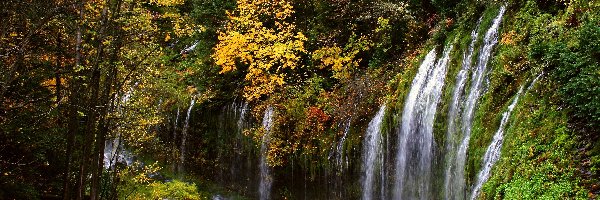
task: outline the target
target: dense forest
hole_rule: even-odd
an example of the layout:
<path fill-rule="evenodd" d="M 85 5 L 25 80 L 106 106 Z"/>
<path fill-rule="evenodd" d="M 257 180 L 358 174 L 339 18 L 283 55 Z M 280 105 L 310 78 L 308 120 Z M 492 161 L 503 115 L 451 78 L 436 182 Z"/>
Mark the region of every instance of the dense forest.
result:
<path fill-rule="evenodd" d="M 0 9 L 0 199 L 349 199 L 597 199 L 600 195 L 600 0 L 516 0 L 494 1 L 462 0 L 167 0 L 2 0 Z"/>

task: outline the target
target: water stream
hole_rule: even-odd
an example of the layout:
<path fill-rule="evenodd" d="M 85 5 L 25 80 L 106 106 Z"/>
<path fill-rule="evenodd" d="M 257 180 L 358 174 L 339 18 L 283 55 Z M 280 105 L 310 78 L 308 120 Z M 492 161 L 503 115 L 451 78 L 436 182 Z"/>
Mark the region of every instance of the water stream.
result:
<path fill-rule="evenodd" d="M 435 62 L 435 57 L 436 53 L 435 49 L 429 52 L 420 66 L 417 74 L 412 83 L 410 91 L 406 100 L 402 116 L 402 121 L 399 135 L 398 152 L 396 162 L 396 173 L 394 199 L 431 199 L 432 189 L 431 175 L 433 174 L 432 168 L 433 148 L 434 143 L 433 138 L 433 124 L 437 106 L 439 102 L 447 70 L 447 66 L 449 59 L 449 55 L 452 50 L 452 44 L 444 49 L 442 57 Z"/>
<path fill-rule="evenodd" d="M 461 69 L 457 75 L 454 89 L 447 118 L 448 127 L 446 137 L 446 151 L 447 153 L 445 171 L 445 179 L 444 183 L 445 199 L 465 199 L 465 185 L 463 169 L 459 166 L 465 163 L 459 163 L 459 159 L 457 159 L 457 151 L 459 143 L 458 141 L 462 134 L 457 128 L 457 123 L 461 109 L 463 100 L 463 96 L 466 83 L 469 77 L 469 73 L 471 69 L 471 63 L 476 41 L 479 35 L 479 26 L 482 18 L 480 18 L 475 29 L 471 32 L 471 42 L 467 51 L 463 58 Z"/>
<path fill-rule="evenodd" d="M 186 140 L 188 135 L 189 123 L 191 115 L 191 112 L 196 101 L 196 99 L 192 98 L 189 106 L 187 112 L 186 118 L 184 124 L 184 126 L 181 133 L 181 137 L 180 156 L 180 164 L 177 166 L 179 167 L 178 171 L 181 176 L 184 172 L 185 159 L 186 151 Z"/>
<path fill-rule="evenodd" d="M 116 133 L 116 136 L 113 138 L 106 138 L 103 155 L 103 165 L 105 169 L 114 170 L 117 163 L 125 164 L 126 166 L 130 166 L 134 161 L 132 153 L 126 149 L 122 138 L 120 133 Z M 123 108 L 125 104 L 129 102 L 133 94 L 135 88 L 139 84 L 136 82 L 131 88 L 124 93 L 120 99 L 116 97 L 115 101 L 119 103 L 120 106 L 117 107 L 117 111 L 121 114 L 125 112 Z"/>
<path fill-rule="evenodd" d="M 466 195 L 466 187 L 464 174 L 467 151 L 471 135 L 473 118 L 478 101 L 484 89 L 483 85 L 488 63 L 491 57 L 493 48 L 498 43 L 498 29 L 503 15 L 505 11 L 505 6 L 501 7 L 497 16 L 493 19 L 492 24 L 486 33 L 483 39 L 483 45 L 480 50 L 477 60 L 477 65 L 473 70 L 471 76 L 471 83 L 467 97 L 462 106 L 460 125 L 461 125 L 460 134 L 462 138 L 460 144 L 457 149 L 454 145 L 453 151 L 448 154 L 452 157 L 447 159 L 451 163 L 447 165 L 445 173 L 445 199 L 464 199 Z M 448 132 L 452 139 L 452 132 L 457 132 L 455 122 L 458 113 L 450 113 Z M 463 68 L 471 62 L 470 58 L 467 60 L 463 61 Z M 453 104 L 458 103 L 461 99 L 453 99 Z M 451 108 L 450 112 L 459 112 Z M 474 45 L 476 38 L 470 44 Z M 475 36 L 479 35 L 476 32 Z M 454 91 L 456 93 L 461 91 Z"/>
<path fill-rule="evenodd" d="M 265 112 L 263 117 L 262 126 L 265 132 L 263 136 L 260 151 L 260 161 L 259 166 L 260 172 L 259 195 L 260 200 L 266 200 L 270 199 L 271 188 L 272 184 L 272 177 L 270 173 L 270 167 L 268 166 L 268 162 L 267 158 L 268 154 L 268 146 L 270 142 L 270 136 L 271 130 L 273 123 L 273 115 L 274 111 L 272 106 L 268 106 Z"/>
<path fill-rule="evenodd" d="M 488 147 L 484 156 L 482 163 L 482 168 L 478 174 L 476 183 L 473 188 L 470 199 L 476 199 L 480 192 L 484 183 L 489 179 L 492 168 L 494 165 L 500 158 L 501 151 L 504 139 L 504 131 L 512 112 L 517 104 L 522 93 L 525 85 L 522 85 L 511 103 L 506 111 L 502 114 L 502 118 L 498 129 L 494 136 L 492 141 Z M 527 90 L 531 89 L 540 77 L 541 77 L 542 73 L 533 80 Z"/>
<path fill-rule="evenodd" d="M 344 130 L 342 138 L 340 138 L 340 140 L 337 144 L 336 151 L 335 151 L 337 168 L 339 173 L 343 172 L 344 169 L 347 164 L 347 158 L 344 157 L 344 145 L 350 129 L 351 123 L 351 119 L 348 119 L 346 123 L 344 125 Z"/>
<path fill-rule="evenodd" d="M 321 180 L 308 177 L 309 173 L 302 172 L 295 174 L 293 160 L 291 166 L 292 178 L 277 176 L 277 183 L 273 187 L 274 174 L 268 164 L 269 147 L 274 117 L 274 109 L 271 105 L 265 109 L 262 121 L 263 134 L 260 143 L 260 152 L 245 152 L 246 143 L 242 131 L 252 125 L 247 121 L 248 103 L 235 103 L 221 112 L 225 116 L 218 120 L 218 128 L 225 130 L 215 132 L 220 140 L 227 141 L 231 137 L 233 155 L 229 158 L 228 151 L 217 150 L 217 161 L 230 163 L 223 166 L 222 171 L 230 170 L 232 176 L 244 176 L 238 172 L 254 173 L 247 174 L 242 184 L 248 185 L 243 190 L 258 191 L 258 199 L 267 200 L 280 191 L 287 192 L 291 195 L 304 193 L 304 198 L 361 198 L 366 200 L 377 199 L 464 199 L 477 197 L 482 184 L 488 179 L 491 167 L 499 158 L 504 127 L 524 87 L 522 87 L 503 116 L 500 127 L 486 153 L 482 169 L 472 193 L 468 193 L 465 176 L 465 170 L 473 120 L 479 101 L 485 89 L 485 81 L 489 72 L 488 65 L 495 46 L 498 42 L 498 31 L 505 9 L 504 5 L 492 21 L 489 28 L 480 28 L 481 18 L 471 33 L 471 41 L 464 55 L 448 105 L 448 113 L 445 145 L 436 144 L 434 138 L 434 122 L 444 87 L 451 53 L 454 47 L 452 42 L 446 45 L 441 53 L 435 49 L 430 50 L 419 66 L 403 105 L 400 123 L 396 129 L 398 140 L 389 141 L 390 134 L 381 133 L 387 104 L 382 105 L 368 124 L 363 140 L 362 149 L 361 165 L 354 165 L 354 149 L 345 149 L 346 140 L 354 142 L 354 135 L 350 134 L 352 118 L 336 124 L 343 133 L 342 137 L 328 145 L 330 161 L 338 179 Z M 186 140 L 191 112 L 196 100 L 192 98 L 183 127 L 177 139 L 181 141 L 178 170 L 182 174 L 186 150 Z M 351 188 L 360 186 L 363 194 L 341 192 Z M 174 127 L 178 127 L 180 113 L 178 108 Z M 243 153 L 248 153 L 258 157 L 244 159 Z M 294 175 L 298 175 L 302 181 L 294 182 Z M 330 171 L 324 170 L 323 175 L 327 178 Z M 244 161 L 253 167 L 242 167 Z M 226 149 L 229 143 L 225 142 L 221 146 Z M 256 168 L 256 158 L 258 158 L 258 175 Z M 354 124 L 361 124 L 357 117 Z M 212 198 L 219 199 L 223 197 L 217 195 Z M 172 135 L 177 138 L 177 129 Z M 281 183 L 291 180 L 292 184 Z M 446 149 L 437 150 L 438 146 Z"/>
<path fill-rule="evenodd" d="M 364 138 L 363 145 L 363 178 L 361 179 L 363 191 L 363 195 L 362 196 L 363 200 L 369 200 L 373 199 L 374 191 L 377 187 L 375 184 L 377 170 L 383 171 L 384 152 L 382 147 L 384 142 L 381 136 L 381 127 L 385 111 L 386 105 L 382 105 L 377 113 L 368 125 L 368 127 Z M 381 176 L 380 179 L 380 188 L 385 188 L 383 181 L 386 178 Z M 380 173 L 380 175 L 384 175 L 384 173 Z"/>
<path fill-rule="evenodd" d="M 125 149 L 120 136 L 113 139 L 109 139 L 105 141 L 105 146 L 103 156 L 104 156 L 103 160 L 104 168 L 107 169 L 114 170 L 117 163 L 121 163 L 127 165 L 125 166 L 130 166 L 133 162 L 133 155 L 129 151 Z"/>

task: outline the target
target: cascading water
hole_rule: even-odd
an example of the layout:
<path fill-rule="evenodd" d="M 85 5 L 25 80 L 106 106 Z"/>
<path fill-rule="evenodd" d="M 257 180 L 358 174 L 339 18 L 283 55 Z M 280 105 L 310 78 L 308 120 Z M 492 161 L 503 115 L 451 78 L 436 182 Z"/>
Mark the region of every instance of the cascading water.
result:
<path fill-rule="evenodd" d="M 344 130 L 342 138 L 340 140 L 337 145 L 336 150 L 336 163 L 338 168 L 338 172 L 342 172 L 344 168 L 344 166 L 347 166 L 347 163 L 344 162 L 348 160 L 344 157 L 344 151 L 343 147 L 350 129 L 351 121 L 351 119 L 348 119 L 346 123 L 344 125 Z"/>
<path fill-rule="evenodd" d="M 246 115 L 248 110 L 248 104 L 247 102 L 243 102 L 241 107 L 235 109 L 237 115 L 239 112 L 237 124 L 238 130 L 238 134 L 241 135 L 245 126 L 246 120 Z"/>
<path fill-rule="evenodd" d="M 465 102 L 463 102 L 463 109 L 461 115 L 461 133 L 462 139 L 457 149 L 449 153 L 451 157 L 446 161 L 453 162 L 447 165 L 445 173 L 445 199 L 465 199 L 466 188 L 464 174 L 467 150 L 469 144 L 474 113 L 478 100 L 482 93 L 484 80 L 488 62 L 491 56 L 492 51 L 498 40 L 498 29 L 506 7 L 502 6 L 498 14 L 493 20 L 491 27 L 487 31 L 484 37 L 483 45 L 479 52 L 476 66 L 471 75 L 471 83 L 468 95 Z M 449 116 L 449 121 L 448 132 L 449 138 L 453 138 L 455 134 L 456 125 L 454 121 L 458 114 L 458 105 L 454 105 L 461 101 L 459 97 L 453 98 L 453 101 Z M 463 62 L 463 69 L 470 64 L 471 60 L 468 55 Z M 472 55 L 472 47 L 477 37 L 474 37 L 469 50 Z M 461 91 L 455 91 L 455 95 Z M 456 78 L 461 79 L 460 75 Z M 458 87 L 455 89 L 463 89 Z M 451 158 L 455 155 L 455 159 Z M 451 139 L 449 141 L 455 141 Z"/>
<path fill-rule="evenodd" d="M 532 82 L 528 87 L 526 90 L 526 92 L 527 92 L 532 89 L 537 81 L 543 76 L 543 72 L 541 73 L 537 76 L 536 76 Z"/>
<path fill-rule="evenodd" d="M 233 114 L 234 119 L 238 119 L 235 123 L 235 129 L 234 152 L 236 153 L 236 157 L 233 161 L 232 166 L 238 165 L 241 161 L 239 157 L 241 154 L 245 145 L 244 140 L 246 138 L 243 134 L 243 131 L 247 124 L 246 116 L 248 111 L 248 102 L 235 103 L 235 101 L 230 108 L 226 109 L 226 112 L 229 112 Z"/>
<path fill-rule="evenodd" d="M 131 153 L 125 149 L 124 148 L 120 136 L 117 136 L 117 138 L 111 140 L 111 139 L 105 141 L 104 156 L 103 160 L 104 166 L 105 169 L 109 169 L 113 170 L 115 167 L 117 162 L 118 163 L 122 163 L 128 166 L 132 164 L 133 162 L 133 157 Z"/>
<path fill-rule="evenodd" d="M 484 158 L 482 165 L 483 167 L 479 173 L 477 177 L 477 181 L 475 185 L 470 199 L 475 199 L 479 193 L 480 190 L 484 182 L 489 178 L 490 172 L 492 167 L 499 158 L 503 139 L 504 128 L 510 117 L 510 115 L 514 108 L 523 90 L 523 86 L 522 85 L 512 102 L 508 107 L 507 111 L 502 114 L 501 122 L 499 128 L 495 134 L 491 143 L 487 149 Z"/>
<path fill-rule="evenodd" d="M 260 161 L 259 166 L 260 172 L 259 195 L 260 200 L 266 200 L 270 199 L 271 188 L 272 182 L 272 178 L 270 174 L 270 169 L 268 165 L 267 157 L 268 151 L 268 146 L 270 142 L 270 136 L 271 130 L 273 123 L 273 115 L 274 111 L 272 106 L 268 106 L 265 112 L 263 117 L 262 126 L 265 132 L 263 136 L 260 151 Z"/>
<path fill-rule="evenodd" d="M 188 133 L 190 117 L 191 116 L 191 112 L 196 101 L 195 97 L 194 96 L 191 100 L 190 105 L 187 111 L 187 115 L 185 121 L 184 126 L 181 133 L 181 140 L 180 155 L 180 159 L 179 168 L 178 170 L 181 176 L 184 172 L 185 159 L 186 149 L 186 141 Z"/>
<path fill-rule="evenodd" d="M 448 115 L 448 127 L 446 137 L 446 148 L 447 156 L 446 161 L 444 186 L 445 192 L 445 199 L 465 199 L 465 185 L 463 169 L 459 167 L 461 164 L 456 157 L 459 143 L 460 132 L 458 131 L 456 122 L 459 116 L 465 87 L 471 67 L 471 61 L 475 46 L 479 33 L 479 25 L 481 22 L 481 17 L 475 29 L 472 31 L 471 36 L 472 39 L 468 50 L 464 56 L 461 68 L 457 75 Z"/>
<path fill-rule="evenodd" d="M 394 199 L 431 199 L 431 186 L 433 143 L 433 124 L 437 106 L 439 102 L 446 74 L 448 61 L 452 47 L 451 45 L 444 50 L 442 58 L 435 62 L 435 57 L 436 53 L 435 49 L 429 52 L 420 66 L 418 71 L 412 83 L 411 88 L 404 107 L 398 145 L 398 152 L 396 162 L 396 173 Z"/>
<path fill-rule="evenodd" d="M 244 153 L 251 154 L 251 152 L 247 150 L 249 146 L 252 146 L 249 141 L 249 138 L 244 135 L 243 132 L 246 127 L 248 122 L 246 118 L 249 110 L 247 102 L 236 103 L 234 102 L 231 108 L 227 110 L 233 114 L 233 119 L 238 121 L 235 121 L 235 129 L 233 129 L 235 135 L 233 149 L 234 154 L 233 159 L 230 159 L 229 167 L 230 169 L 230 177 L 234 180 L 242 181 L 242 185 L 250 185 L 251 183 L 249 180 L 254 173 L 250 170 L 253 166 L 252 157 L 254 156 L 248 155 L 244 155 Z"/>
<path fill-rule="evenodd" d="M 407 146 L 411 144 L 416 144 L 418 139 L 414 138 L 410 138 L 411 125 L 413 124 L 412 120 L 413 120 L 412 116 L 416 106 L 416 101 L 429 72 L 431 67 L 435 64 L 435 48 L 427 54 L 418 71 L 411 85 L 411 89 L 405 102 L 402 119 L 402 128 L 399 137 L 400 140 L 398 144 L 399 145 L 396 163 L 396 168 L 395 191 L 394 193 L 395 199 L 403 199 L 403 194 L 405 178 L 409 170 L 410 169 L 405 169 L 411 165 L 408 159 L 409 153 L 406 151 L 413 150 L 413 146 Z"/>
<path fill-rule="evenodd" d="M 185 48 L 186 49 L 181 50 L 180 55 L 186 54 L 192 52 L 196 47 L 199 43 L 199 41 L 196 41 L 195 43 L 190 46 Z"/>
<path fill-rule="evenodd" d="M 174 122 L 173 135 L 173 139 L 174 141 L 177 136 L 177 127 L 179 126 L 180 110 L 178 106 L 176 113 L 176 117 Z M 174 144 L 177 144 L 175 143 L 177 142 L 173 141 Z M 176 149 L 175 146 L 174 149 Z"/>
<path fill-rule="evenodd" d="M 177 141 L 177 131 L 179 124 L 180 113 L 180 109 L 181 108 L 177 107 L 176 115 L 173 126 L 172 145 L 172 149 L 171 149 L 173 157 L 176 158 L 177 154 L 177 148 L 178 150 Z M 173 162 L 171 166 L 171 170 L 174 172 L 176 172 L 177 168 L 177 162 Z"/>
<path fill-rule="evenodd" d="M 382 148 L 383 142 L 381 135 L 381 126 L 383 118 L 385 112 L 386 104 L 382 105 L 377 113 L 368 125 L 367 131 L 364 138 L 363 145 L 363 153 L 364 151 L 363 160 L 363 175 L 362 179 L 363 197 L 364 200 L 368 200 L 373 199 L 374 191 L 376 188 L 375 183 L 376 167 L 379 166 L 380 167 L 380 171 L 384 170 L 382 166 L 383 165 L 384 153 Z M 385 183 L 380 183 L 382 189 L 385 188 L 383 185 Z M 384 173 L 379 173 L 382 175 Z"/>
<path fill-rule="evenodd" d="M 495 134 L 491 143 L 488 147 L 484 156 L 482 164 L 482 168 L 478 174 L 476 183 L 473 188 L 470 199 L 476 199 L 480 192 L 483 185 L 488 179 L 490 175 L 491 170 L 495 163 L 499 160 L 503 143 L 503 136 L 506 125 L 515 107 L 524 88 L 524 85 L 522 85 L 509 106 L 507 110 L 503 113 L 499 128 Z M 530 85 L 527 90 L 531 89 L 531 88 L 537 81 L 541 76 L 541 74 L 535 78 Z"/>
<path fill-rule="evenodd" d="M 114 169 L 117 163 L 123 163 L 128 166 L 133 163 L 133 155 L 129 151 L 124 148 L 123 141 L 119 132 L 116 136 L 112 139 L 108 138 L 105 141 L 104 151 L 103 156 L 103 165 L 105 169 L 115 170 Z M 115 101 L 117 101 L 122 105 L 117 108 L 117 111 L 122 114 L 126 111 L 124 111 L 123 106 L 124 104 L 128 103 L 131 98 L 133 92 L 138 83 L 136 82 L 129 90 L 124 93 L 120 100 L 115 97 Z"/>
<path fill-rule="evenodd" d="M 238 147 L 238 152 L 236 155 L 237 158 L 234 160 L 238 161 L 232 166 L 237 166 L 237 169 L 241 169 L 246 173 L 239 173 L 238 177 L 246 177 L 244 182 L 247 186 L 253 182 L 250 177 L 255 177 L 255 173 L 253 173 L 254 161 L 254 155 L 252 151 L 244 150 L 244 147 L 254 146 L 252 145 L 249 138 L 244 135 L 243 131 L 247 127 L 249 122 L 247 117 L 250 110 L 248 102 L 243 102 L 241 107 L 239 107 L 237 113 L 239 113 L 238 118 L 237 125 L 237 129 L 238 141 L 240 144 Z M 242 155 L 244 151 L 248 155 Z"/>

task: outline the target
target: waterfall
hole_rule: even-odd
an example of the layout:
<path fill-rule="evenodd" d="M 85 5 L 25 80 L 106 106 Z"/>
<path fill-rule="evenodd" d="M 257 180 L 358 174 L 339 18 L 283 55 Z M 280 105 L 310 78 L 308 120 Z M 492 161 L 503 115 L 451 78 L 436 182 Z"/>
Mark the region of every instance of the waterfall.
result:
<path fill-rule="evenodd" d="M 234 155 L 229 164 L 230 172 L 230 178 L 232 178 L 233 182 L 239 181 L 243 185 L 250 185 L 252 182 L 247 182 L 252 175 L 251 168 L 252 164 L 250 155 L 242 155 L 245 153 L 251 154 L 252 152 L 246 151 L 250 145 L 247 140 L 249 138 L 244 136 L 243 132 L 248 123 L 246 119 L 249 108 L 247 102 L 243 102 L 237 103 L 234 101 L 228 111 L 233 114 L 233 120 L 238 120 L 235 123 L 235 129 L 231 130 L 235 135 L 232 148 Z"/>
<path fill-rule="evenodd" d="M 523 89 L 522 85 L 512 102 L 508 107 L 507 111 L 505 111 L 502 115 L 500 126 L 495 134 L 491 143 L 487 149 L 482 164 L 483 167 L 479 173 L 477 177 L 477 181 L 475 185 L 470 199 L 475 199 L 479 193 L 480 190 L 484 182 L 489 178 L 491 169 L 500 156 L 500 152 L 503 140 L 504 128 L 510 117 L 510 115 L 514 108 L 516 104 Z"/>
<path fill-rule="evenodd" d="M 532 82 L 528 87 L 526 90 L 527 91 L 531 90 L 535 84 L 539 79 L 540 78 L 543 76 L 543 72 L 541 73 L 537 76 L 536 76 Z"/>
<path fill-rule="evenodd" d="M 228 108 L 227 111 L 233 114 L 234 120 L 237 119 L 235 123 L 236 130 L 232 130 L 235 132 L 234 146 L 233 147 L 233 152 L 235 152 L 235 159 L 232 160 L 231 166 L 241 166 L 240 161 L 241 163 L 240 157 L 246 145 L 244 142 L 245 137 L 243 131 L 247 124 L 246 117 L 248 110 L 248 103 L 246 102 L 236 103 L 234 102 L 231 107 Z"/>
<path fill-rule="evenodd" d="M 412 83 L 410 91 L 406 99 L 402 117 L 401 129 L 399 134 L 398 151 L 396 162 L 396 173 L 394 199 L 432 199 L 430 187 L 431 186 L 433 143 L 433 124 L 437 106 L 439 102 L 446 74 L 448 61 L 452 47 L 451 45 L 445 48 L 442 58 L 435 62 L 435 57 L 436 53 L 435 49 L 429 52 L 420 66 L 418 71 Z"/>
<path fill-rule="evenodd" d="M 190 104 L 187 111 L 187 115 L 185 121 L 184 126 L 181 133 L 181 139 L 180 156 L 179 173 L 183 174 L 184 168 L 185 159 L 186 147 L 186 141 L 188 133 L 189 125 L 190 118 L 192 109 L 196 101 L 195 97 L 192 97 Z"/>
<path fill-rule="evenodd" d="M 180 51 L 180 55 L 183 55 L 189 53 L 194 50 L 199 43 L 199 41 L 196 41 L 195 43 L 188 47 L 187 47 L 184 49 Z"/>
<path fill-rule="evenodd" d="M 259 195 L 261 200 L 266 200 L 270 199 L 271 188 L 272 182 L 272 178 L 270 174 L 270 170 L 267 159 L 268 153 L 268 146 L 270 142 L 270 136 L 271 130 L 273 123 L 273 107 L 270 106 L 269 105 L 265 111 L 262 123 L 262 126 L 265 132 L 263 136 L 260 151 L 260 162 L 259 164 L 260 174 Z"/>
<path fill-rule="evenodd" d="M 338 172 L 342 172 L 347 163 L 345 163 L 343 162 L 345 161 L 347 162 L 347 159 L 344 158 L 344 149 L 343 149 L 345 141 L 349 132 L 351 123 L 351 119 L 348 119 L 346 123 L 344 125 L 344 130 L 342 138 L 340 140 L 337 145 L 336 150 L 336 163 L 338 168 Z"/>
<path fill-rule="evenodd" d="M 122 163 L 126 165 L 126 166 L 130 166 L 133 162 L 133 157 L 131 153 L 124 148 L 120 136 L 115 137 L 117 138 L 111 139 L 107 139 L 105 142 L 105 146 L 103 156 L 103 165 L 105 169 L 109 169 L 114 170 L 117 163 Z"/>
<path fill-rule="evenodd" d="M 461 107 L 461 103 L 463 100 L 464 89 L 467 81 L 469 72 L 471 68 L 471 61 L 475 46 L 479 33 L 479 26 L 482 18 L 480 18 L 475 28 L 471 34 L 471 42 L 468 50 L 463 57 L 462 65 L 460 70 L 457 75 L 448 115 L 448 125 L 446 137 L 446 151 L 448 155 L 446 159 L 445 174 L 444 186 L 445 192 L 445 199 L 465 199 L 465 185 L 463 167 L 458 166 L 464 166 L 464 158 L 460 164 L 458 159 L 456 158 L 458 146 L 458 138 L 460 133 L 457 129 L 456 119 L 458 118 Z"/>
<path fill-rule="evenodd" d="M 241 170 L 236 177 L 243 177 L 243 184 L 248 185 L 252 184 L 251 177 L 256 177 L 252 170 L 254 165 L 253 161 L 254 153 L 245 149 L 248 147 L 253 146 L 243 132 L 246 127 L 247 127 L 249 122 L 247 117 L 249 114 L 250 110 L 248 102 L 244 101 L 241 106 L 237 112 L 239 113 L 237 124 L 237 135 L 239 144 L 236 156 L 236 163 L 231 163 L 239 170 Z M 243 155 L 244 152 L 247 155 Z"/>
<path fill-rule="evenodd" d="M 241 107 L 235 109 L 236 114 L 239 112 L 237 124 L 238 130 L 238 135 L 241 135 L 245 126 L 246 118 L 247 111 L 249 110 L 248 108 L 248 104 L 247 102 L 243 102 Z"/>
<path fill-rule="evenodd" d="M 484 37 L 482 49 L 480 49 L 476 67 L 472 72 L 470 89 L 465 102 L 462 102 L 461 95 L 466 79 L 466 71 L 471 68 L 470 64 L 474 46 L 478 36 L 477 27 L 472 34 L 472 40 L 468 52 L 463 61 L 461 70 L 458 75 L 455 89 L 448 117 L 448 122 L 447 141 L 451 143 L 447 145 L 449 155 L 445 171 L 445 199 L 465 199 L 466 187 L 464 173 L 467 151 L 470 139 L 473 118 L 478 99 L 480 98 L 483 88 L 483 82 L 487 69 L 487 65 L 492 53 L 493 47 L 497 44 L 498 36 L 498 28 L 505 10 L 504 5 L 494 19 L 491 26 L 487 31 Z M 459 103 L 462 103 L 461 124 L 460 133 L 458 133 L 455 120 L 459 115 Z M 456 148 L 456 134 L 463 138 L 460 141 L 460 145 Z"/>
<path fill-rule="evenodd" d="M 377 113 L 368 125 L 367 131 L 364 138 L 363 145 L 363 153 L 364 151 L 363 160 L 363 171 L 364 171 L 362 180 L 363 196 L 363 200 L 369 200 L 373 199 L 373 192 L 375 188 L 374 184 L 375 180 L 376 167 L 379 163 L 380 172 L 384 170 L 383 165 L 384 157 L 382 149 L 383 141 L 381 135 L 381 126 L 386 106 L 386 104 L 382 105 Z M 384 187 L 384 182 L 380 183 L 382 190 Z"/>
<path fill-rule="evenodd" d="M 179 125 L 180 112 L 180 108 L 178 106 L 177 108 L 176 115 L 173 126 L 172 145 L 172 152 L 173 158 L 176 158 L 177 154 L 177 144 L 176 140 L 177 136 L 177 129 Z M 177 162 L 173 162 L 171 168 L 173 172 L 177 172 L 176 171 Z"/>
<path fill-rule="evenodd" d="M 499 128 L 495 134 L 491 143 L 488 147 L 484 156 L 482 163 L 482 168 L 478 174 L 476 183 L 471 194 L 470 199 L 475 199 L 479 194 L 482 188 L 483 184 L 487 181 L 490 176 L 491 170 L 495 163 L 499 160 L 504 139 L 503 136 L 506 125 L 518 101 L 520 96 L 523 91 L 524 85 L 522 85 L 509 106 L 507 110 L 503 113 Z M 533 80 L 527 90 L 531 89 L 534 84 L 535 84 L 542 74 L 540 74 Z"/>
<path fill-rule="evenodd" d="M 408 127 L 413 123 L 412 118 L 418 96 L 421 90 L 430 69 L 435 63 L 435 48 L 427 54 L 418 71 L 411 85 L 411 89 L 405 101 L 405 105 L 403 110 L 402 125 L 399 135 L 398 151 L 396 163 L 396 173 L 394 199 L 403 199 L 404 182 L 408 172 L 413 170 L 405 169 L 413 164 L 409 163 L 408 156 L 413 155 L 406 151 L 413 150 L 414 146 L 407 146 L 412 144 L 416 144 L 418 139 L 414 138 L 408 138 L 412 136 L 410 132 L 412 128 Z M 421 146 L 417 144 L 416 147 Z"/>
<path fill-rule="evenodd" d="M 123 141 L 119 132 L 113 139 L 107 138 L 105 141 L 103 156 L 103 165 L 105 169 L 109 169 L 114 170 L 117 163 L 122 163 L 129 166 L 133 163 L 133 157 L 132 153 L 124 148 Z M 114 101 L 119 102 L 120 106 L 117 107 L 117 111 L 122 115 L 125 111 L 123 108 L 125 104 L 129 102 L 133 94 L 134 89 L 139 85 L 137 81 L 133 86 L 122 95 L 119 100 L 116 96 Z"/>

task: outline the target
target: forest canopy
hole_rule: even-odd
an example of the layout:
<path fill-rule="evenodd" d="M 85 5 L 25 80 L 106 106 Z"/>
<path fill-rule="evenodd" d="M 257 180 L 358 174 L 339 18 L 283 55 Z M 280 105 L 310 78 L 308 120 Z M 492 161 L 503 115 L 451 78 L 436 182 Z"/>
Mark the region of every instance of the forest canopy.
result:
<path fill-rule="evenodd" d="M 326 193 L 341 194 L 335 198 L 359 199 L 361 188 L 357 183 L 341 189 L 344 182 L 360 182 L 367 128 L 380 106 L 385 105 L 385 115 L 381 114 L 381 136 L 388 137 L 387 148 L 395 151 L 405 102 L 420 64 L 432 49 L 441 58 L 444 47 L 453 45 L 444 86 L 431 130 L 437 155 L 443 155 L 449 140 L 445 135 L 450 100 L 455 79 L 470 47 L 475 50 L 474 63 L 485 38 L 484 34 L 471 38 L 474 33 L 489 27 L 500 6 L 507 10 L 497 35 L 499 43 L 492 52 L 482 97 L 475 112 L 474 129 L 465 168 L 467 183 L 475 181 L 486 146 L 490 143 L 507 104 L 524 84 L 540 73 L 541 80 L 517 108 L 505 135 L 507 143 L 496 174 L 492 176 L 480 198 L 513 198 L 518 184 L 528 185 L 532 199 L 545 195 L 566 198 L 597 198 L 600 191 L 600 42 L 600 5 L 598 1 L 574 0 L 479 1 L 351 0 L 7 0 L 0 3 L 0 199 L 154 199 L 159 198 L 206 199 L 222 193 L 239 198 L 256 198 L 256 177 L 247 177 L 239 171 L 256 171 L 264 153 L 266 166 L 274 175 L 278 189 L 271 192 L 273 199 L 298 197 L 297 182 L 326 183 Z M 227 180 L 227 170 L 245 180 Z M 266 126 L 263 121 L 272 117 L 272 125 Z M 305 198 L 334 198 L 316 195 Z M 262 116 L 271 109 L 274 116 Z M 549 169 L 564 170 L 560 175 Z M 447 162 L 441 157 L 434 162 Z M 279 183 L 289 181 L 293 186 Z"/>

